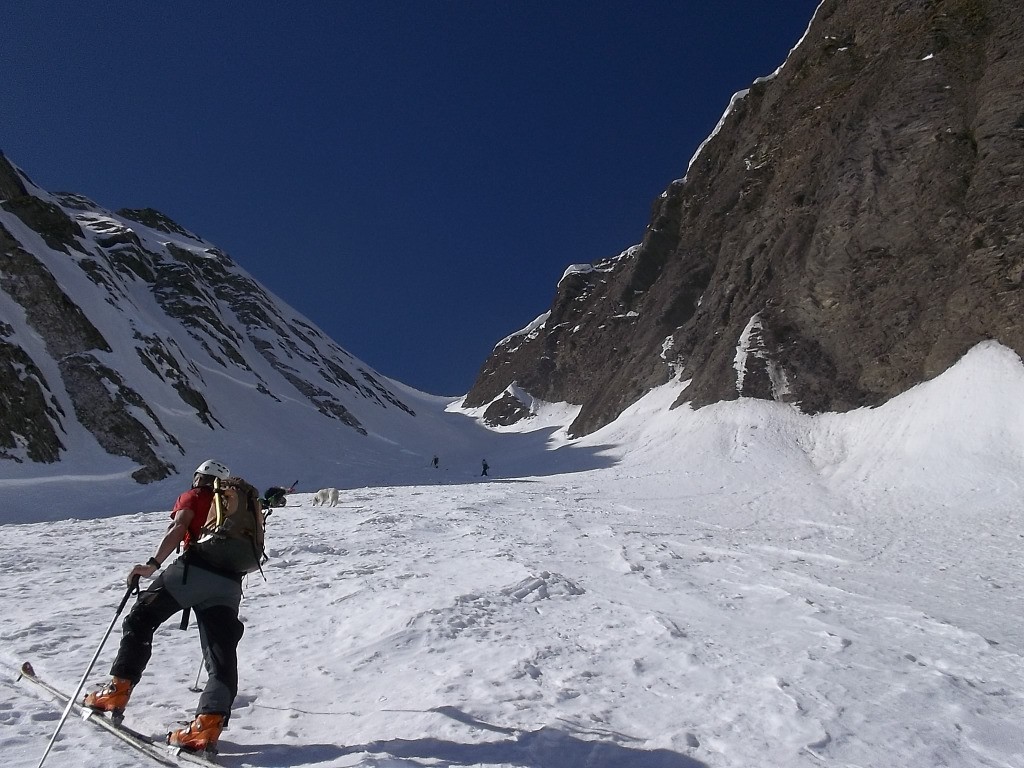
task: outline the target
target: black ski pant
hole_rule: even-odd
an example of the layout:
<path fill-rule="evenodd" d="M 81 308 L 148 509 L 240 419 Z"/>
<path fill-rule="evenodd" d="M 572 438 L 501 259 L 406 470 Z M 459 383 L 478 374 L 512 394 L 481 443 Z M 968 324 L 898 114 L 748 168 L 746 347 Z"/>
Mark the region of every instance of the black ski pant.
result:
<path fill-rule="evenodd" d="M 208 679 L 195 714 L 216 713 L 229 717 L 238 686 L 237 661 L 237 646 L 245 629 L 237 616 L 237 608 L 229 605 L 194 607 Z M 139 683 L 152 655 L 153 636 L 157 628 L 169 618 L 184 608 L 161 583 L 156 583 L 143 592 L 123 623 L 123 633 L 118 653 L 110 671 L 111 675 Z"/>

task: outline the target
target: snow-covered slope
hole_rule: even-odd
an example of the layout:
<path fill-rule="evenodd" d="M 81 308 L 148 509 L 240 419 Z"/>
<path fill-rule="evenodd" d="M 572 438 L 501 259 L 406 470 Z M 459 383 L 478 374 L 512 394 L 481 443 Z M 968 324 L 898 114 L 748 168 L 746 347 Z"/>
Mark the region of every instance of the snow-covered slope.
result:
<path fill-rule="evenodd" d="M 783 404 L 752 400 L 668 411 L 675 387 L 657 389 L 593 436 L 570 442 L 552 425 L 493 434 L 454 412 L 449 434 L 464 458 L 486 456 L 495 476 L 484 480 L 440 450 L 441 469 L 418 468 L 420 483 L 348 489 L 337 508 L 311 507 L 311 495 L 299 494 L 270 519 L 267 582 L 250 577 L 243 604 L 240 693 L 220 761 L 227 766 L 574 768 L 717 768 L 783 767 L 1018 768 L 1024 765 L 1024 638 L 1022 474 L 1024 366 L 1014 352 L 984 343 L 940 377 L 872 410 L 808 417 Z M 166 512 L 116 518 L 4 526 L 0 542 L 0 754 L 11 768 L 36 766 L 59 709 L 13 677 L 22 660 L 65 689 L 76 685 L 123 591 L 122 573 L 148 556 L 167 523 Z M 155 657 L 127 712 L 132 725 L 154 734 L 191 713 L 199 644 L 194 631 L 185 637 L 171 623 L 157 634 Z M 53 768 L 100 764 L 117 768 L 138 765 L 134 754 L 77 721 L 70 721 L 46 765 Z M 109 642 L 92 679 L 103 680 L 117 637 Z M 365 457 L 366 475 L 394 471 Z M 344 486 L 352 470 L 340 467 L 332 485 Z"/>

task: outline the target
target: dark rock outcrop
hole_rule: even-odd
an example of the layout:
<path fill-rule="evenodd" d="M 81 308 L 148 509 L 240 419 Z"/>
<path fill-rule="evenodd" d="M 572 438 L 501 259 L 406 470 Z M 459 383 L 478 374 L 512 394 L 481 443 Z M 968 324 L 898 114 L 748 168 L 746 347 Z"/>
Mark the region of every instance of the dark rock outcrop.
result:
<path fill-rule="evenodd" d="M 23 196 L 28 194 L 22 178 L 18 171 L 14 168 L 6 158 L 2 151 L 0 151 L 0 200 L 6 200 Z"/>
<path fill-rule="evenodd" d="M 58 205 L 33 196 L 26 195 L 9 199 L 0 204 L 5 209 L 13 213 L 31 229 L 40 235 L 50 248 L 66 252 L 70 249 L 82 250 L 77 239 L 83 236 L 81 229 Z"/>
<path fill-rule="evenodd" d="M 494 400 L 484 412 L 484 421 L 492 427 L 509 426 L 527 418 L 531 418 L 533 414 L 529 407 L 513 394 L 506 391 L 502 396 Z"/>
<path fill-rule="evenodd" d="M 104 449 L 111 455 L 127 457 L 143 465 L 131 475 L 138 483 L 148 483 L 170 476 L 174 470 L 173 466 L 159 457 L 154 450 L 156 442 L 152 433 L 137 419 L 131 415 L 133 410 L 144 412 L 150 423 L 155 424 L 161 434 L 184 453 L 178 441 L 164 429 L 154 413 L 139 394 L 127 384 L 116 371 L 100 362 L 94 355 L 83 353 L 62 358 L 59 363 L 63 380 L 72 399 L 79 422 L 90 431 Z"/>
<path fill-rule="evenodd" d="M 808 412 L 841 411 L 882 402 L 943 371 L 979 340 L 994 339 L 1024 354 L 1021 296 L 1024 256 L 1019 224 L 1024 216 L 1024 112 L 1019 87 L 1024 78 L 1024 20 L 1013 0 L 825 0 L 804 39 L 775 77 L 760 80 L 735 99 L 717 131 L 703 146 L 685 175 L 656 200 L 642 243 L 619 257 L 565 275 L 543 327 L 498 344 L 467 397 L 466 406 L 486 405 L 514 381 L 537 397 L 583 405 L 570 431 L 583 435 L 606 424 L 655 385 L 680 378 L 680 402 L 702 405 L 743 395 L 789 401 Z"/>
<path fill-rule="evenodd" d="M 135 209 L 124 208 L 117 211 L 118 215 L 131 220 L 139 222 L 152 229 L 170 234 L 182 235 L 196 241 L 201 242 L 200 238 L 187 230 L 159 211 L 153 208 Z"/>
<path fill-rule="evenodd" d="M 56 462 L 64 445 L 53 426 L 60 423 L 64 414 L 56 402 L 44 377 L 30 357 L 19 347 L 0 338 L 0 411 L 7 416 L 0 423 L 0 458 L 22 462 L 21 452 L 30 461 L 48 463 Z M 13 328 L 6 324 L 0 324 L 0 337 L 10 337 Z"/>

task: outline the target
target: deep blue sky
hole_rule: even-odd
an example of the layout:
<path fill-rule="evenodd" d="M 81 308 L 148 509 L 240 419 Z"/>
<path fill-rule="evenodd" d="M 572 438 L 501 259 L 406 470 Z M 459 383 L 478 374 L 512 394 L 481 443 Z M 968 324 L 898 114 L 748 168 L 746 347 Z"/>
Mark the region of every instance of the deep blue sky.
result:
<path fill-rule="evenodd" d="M 803 34 L 818 0 L 402 0 L 255 2 L 55 2 L 6 0 L 0 22 L 0 148 L 46 190 L 84 193 L 106 208 L 155 207 L 223 249 L 272 291 L 322 327 L 338 343 L 385 374 L 433 394 L 463 394 L 495 343 L 547 310 L 566 266 L 613 256 L 641 239 L 653 201 L 673 179 L 681 177 L 694 150 L 716 124 L 733 93 L 776 68 Z"/>

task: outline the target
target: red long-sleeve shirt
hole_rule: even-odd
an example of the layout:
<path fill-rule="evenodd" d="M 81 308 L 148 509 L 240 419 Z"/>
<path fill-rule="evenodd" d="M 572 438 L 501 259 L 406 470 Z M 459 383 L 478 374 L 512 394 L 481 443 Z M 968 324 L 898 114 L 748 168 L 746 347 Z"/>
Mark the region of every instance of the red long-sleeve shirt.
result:
<path fill-rule="evenodd" d="M 180 495 L 175 502 L 171 515 L 172 520 L 179 510 L 188 509 L 194 512 L 184 539 L 185 549 L 200 538 L 200 530 L 207 521 L 214 496 L 211 487 L 200 487 L 191 489 Z"/>

